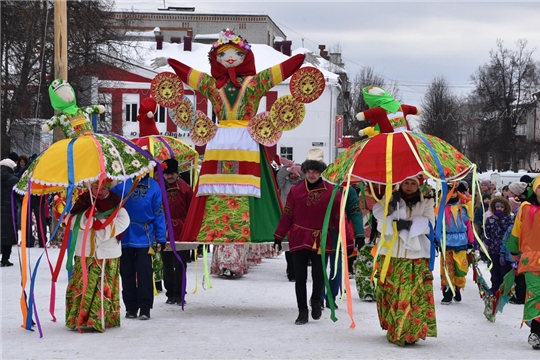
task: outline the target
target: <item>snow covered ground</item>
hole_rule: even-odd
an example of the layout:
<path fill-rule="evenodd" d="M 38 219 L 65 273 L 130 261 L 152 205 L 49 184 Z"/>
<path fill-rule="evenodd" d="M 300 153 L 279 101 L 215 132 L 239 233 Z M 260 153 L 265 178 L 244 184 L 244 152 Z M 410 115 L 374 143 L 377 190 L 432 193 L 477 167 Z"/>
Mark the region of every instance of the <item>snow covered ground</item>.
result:
<path fill-rule="evenodd" d="M 354 280 L 350 280 L 353 293 L 353 306 L 356 328 L 351 329 L 345 301 L 338 300 L 337 323 L 330 319 L 330 311 L 326 308 L 321 319 L 302 326 L 293 325 L 297 314 L 293 283 L 288 281 L 285 274 L 286 263 L 283 254 L 275 258 L 263 260 L 262 264 L 252 267 L 249 274 L 240 279 L 230 280 L 211 277 L 211 288 L 202 286 L 202 260 L 198 264 L 198 272 L 193 262 L 189 264 L 187 305 L 184 312 L 179 306 L 165 304 L 165 294 L 156 295 L 150 321 L 122 318 L 121 328 L 108 329 L 105 333 L 79 333 L 64 327 L 64 297 L 67 278 L 65 271 L 61 274 L 57 287 L 56 314 L 58 321 L 53 323 L 48 313 L 50 284 L 50 274 L 44 258 L 39 269 L 36 296 L 44 337 L 40 339 L 38 331 L 31 332 L 21 328 L 22 319 L 19 306 L 20 292 L 20 276 L 17 249 L 10 259 L 16 266 L 0 269 L 2 292 L 1 308 L 2 346 L 2 359 L 331 359 L 513 359 L 537 358 L 540 354 L 527 344 L 528 327 L 520 328 L 522 306 L 509 304 L 492 324 L 482 315 L 483 305 L 470 273 L 461 304 L 440 305 L 441 293 L 435 290 L 438 336 L 408 347 L 399 347 L 388 342 L 378 323 L 375 303 L 359 301 Z M 33 262 L 41 253 L 41 249 L 29 249 Z M 59 249 L 50 249 L 51 259 L 55 262 Z M 436 270 L 436 289 L 441 284 Z M 485 269 L 483 274 L 490 278 Z"/>

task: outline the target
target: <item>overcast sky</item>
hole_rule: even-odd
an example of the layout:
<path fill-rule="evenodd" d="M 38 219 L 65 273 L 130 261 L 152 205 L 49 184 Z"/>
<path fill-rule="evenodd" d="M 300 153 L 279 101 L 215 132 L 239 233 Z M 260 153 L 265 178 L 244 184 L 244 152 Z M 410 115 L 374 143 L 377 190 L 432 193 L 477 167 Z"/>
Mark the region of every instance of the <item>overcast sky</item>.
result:
<path fill-rule="evenodd" d="M 495 49 L 497 39 L 503 40 L 505 48 L 516 49 L 516 40 L 524 39 L 528 41 L 527 49 L 534 50 L 533 58 L 540 62 L 540 30 L 540 2 L 461 1 L 445 2 L 438 1 L 422 2 L 388 2 L 384 1 L 370 2 L 361 1 L 347 2 L 311 1 L 234 2 L 230 1 L 196 2 L 173 0 L 116 0 L 117 6 L 122 7 L 148 10 L 172 6 L 193 6 L 197 11 L 261 13 L 268 14 L 293 43 L 293 49 L 301 46 L 304 38 L 304 47 L 318 52 L 318 45 L 323 44 L 332 49 L 339 44 L 349 76 L 353 79 L 363 66 L 369 66 L 389 81 L 397 81 L 404 103 L 419 105 L 429 84 L 436 77 L 445 75 L 456 94 L 467 94 L 472 88 L 470 77 L 480 66 L 489 62 L 491 49 Z"/>

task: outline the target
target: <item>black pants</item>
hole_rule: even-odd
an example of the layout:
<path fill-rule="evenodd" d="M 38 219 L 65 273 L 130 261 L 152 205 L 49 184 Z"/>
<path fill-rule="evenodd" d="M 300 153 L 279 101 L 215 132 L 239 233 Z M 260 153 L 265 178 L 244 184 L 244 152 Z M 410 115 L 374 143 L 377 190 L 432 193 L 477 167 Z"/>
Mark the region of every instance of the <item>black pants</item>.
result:
<path fill-rule="evenodd" d="M 43 248 L 47 240 L 46 234 L 47 228 L 46 209 L 47 203 L 46 196 L 38 196 L 32 195 L 30 198 L 30 208 L 27 217 L 28 222 L 26 237 L 27 247 L 34 247 L 34 241 L 37 240 L 33 237 L 32 230 L 31 222 L 30 220 L 33 212 L 36 220 L 36 224 L 38 239 L 37 239 L 39 247 Z"/>
<path fill-rule="evenodd" d="M 285 251 L 285 257 L 287 265 L 286 272 L 288 279 L 291 280 L 295 278 L 294 267 L 294 265 L 291 253 L 290 251 Z"/>
<path fill-rule="evenodd" d="M 311 300 L 319 300 L 324 286 L 323 270 L 322 267 L 321 256 L 315 252 L 308 250 L 291 251 L 293 261 L 296 281 L 295 283 L 295 287 L 298 309 L 308 309 L 307 298 L 307 291 L 306 287 L 307 283 L 307 278 L 308 260 L 311 260 L 312 280 L 313 284 L 312 289 Z"/>
<path fill-rule="evenodd" d="M 520 274 L 515 276 L 515 298 L 522 304 L 526 303 L 525 302 L 526 290 L 526 285 L 525 278 L 524 274 Z"/>
<path fill-rule="evenodd" d="M 161 252 L 163 264 L 163 279 L 167 298 L 175 298 L 180 299 L 181 295 L 181 290 L 184 273 L 187 267 L 187 262 L 190 256 L 190 250 L 185 250 L 181 251 L 178 251 L 178 255 L 182 258 L 183 266 L 180 262 L 173 252 L 174 251 L 163 251 Z"/>
<path fill-rule="evenodd" d="M 148 248 L 122 248 L 122 254 L 120 260 L 120 272 L 122 283 L 122 293 L 123 301 L 127 311 L 136 311 L 140 308 L 153 308 L 154 292 L 153 270 L 152 265 L 152 255 L 148 254 Z"/>
<path fill-rule="evenodd" d="M 6 262 L 10 259 L 10 257 L 12 250 L 12 245 L 2 245 L 1 248 L 1 254 L 2 254 L 1 258 L 1 262 L 5 263 Z"/>
<path fill-rule="evenodd" d="M 491 291 L 494 295 L 496 291 L 497 291 L 504 280 L 504 276 L 512 269 L 510 262 L 506 261 L 505 265 L 501 265 L 499 259 L 500 254 L 496 253 L 497 254 L 489 254 L 493 262 L 492 267 L 490 271 L 491 275 Z"/>

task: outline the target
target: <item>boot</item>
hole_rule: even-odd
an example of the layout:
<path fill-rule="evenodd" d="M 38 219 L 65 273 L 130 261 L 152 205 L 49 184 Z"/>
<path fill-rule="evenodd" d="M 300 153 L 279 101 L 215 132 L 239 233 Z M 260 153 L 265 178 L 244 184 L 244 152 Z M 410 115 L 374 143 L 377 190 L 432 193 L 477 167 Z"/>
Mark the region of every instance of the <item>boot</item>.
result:
<path fill-rule="evenodd" d="M 452 293 L 449 287 L 446 287 L 443 291 L 443 298 L 441 302 L 442 305 L 450 305 L 452 302 Z"/>
<path fill-rule="evenodd" d="M 320 299 L 311 299 L 310 303 L 312 308 L 311 315 L 314 320 L 318 320 L 321 318 L 322 314 L 323 303 L 322 302 Z"/>
<path fill-rule="evenodd" d="M 534 333 L 530 333 L 530 334 L 528 338 L 528 343 L 536 350 L 540 350 L 540 337 L 538 334 Z"/>
<path fill-rule="evenodd" d="M 150 319 L 150 308 L 141 308 L 140 310 L 139 319 L 142 320 L 146 320 Z"/>
<path fill-rule="evenodd" d="M 138 309 L 128 309 L 126 313 L 126 318 L 130 318 L 131 319 L 137 318 L 137 313 Z"/>
<path fill-rule="evenodd" d="M 457 303 L 461 302 L 462 298 L 461 297 L 460 289 L 458 288 L 456 288 L 455 292 L 454 301 Z"/>
<path fill-rule="evenodd" d="M 308 321 L 308 309 L 299 309 L 299 313 L 298 317 L 295 322 L 296 325 L 303 325 L 307 323 Z"/>

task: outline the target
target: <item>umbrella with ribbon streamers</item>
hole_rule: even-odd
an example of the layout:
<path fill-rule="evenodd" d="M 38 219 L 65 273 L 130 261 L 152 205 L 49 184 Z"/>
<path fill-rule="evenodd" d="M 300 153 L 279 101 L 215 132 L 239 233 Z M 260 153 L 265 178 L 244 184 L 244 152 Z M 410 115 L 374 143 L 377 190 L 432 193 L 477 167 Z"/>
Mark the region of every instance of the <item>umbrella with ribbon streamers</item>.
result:
<path fill-rule="evenodd" d="M 148 151 L 154 158 L 160 162 L 172 158 L 176 159 L 178 162 L 178 169 L 179 173 L 189 171 L 197 167 L 198 159 L 198 153 L 194 148 L 174 137 L 158 135 L 150 135 L 143 137 L 135 138 L 130 140 L 140 147 Z"/>
<path fill-rule="evenodd" d="M 13 189 L 20 194 L 28 193 L 39 195 L 59 192 L 69 187 L 84 186 L 85 183 L 96 181 L 102 178 L 121 181 L 143 175 L 149 172 L 156 164 L 152 159 L 148 157 L 134 144 L 122 138 L 106 134 L 100 134 L 96 133 L 69 139 L 64 139 L 55 143 L 35 159 Z"/>
<path fill-rule="evenodd" d="M 105 181 L 117 180 L 123 181 L 129 178 L 143 177 L 157 164 L 153 159 L 135 144 L 114 134 L 103 134 L 89 133 L 82 136 L 60 140 L 38 156 L 32 163 L 15 186 L 13 191 L 24 195 L 21 217 L 21 231 L 25 235 L 27 226 L 27 219 L 28 199 L 29 195 L 43 195 L 65 191 L 67 200 L 63 213 L 70 211 L 74 191 L 78 188 L 83 188 L 91 182 L 98 181 L 100 185 Z M 26 237 L 22 236 L 21 245 L 21 272 L 23 293 L 20 297 L 25 329 L 32 330 L 32 309 L 35 313 L 38 329 L 42 335 L 41 328 L 34 301 L 34 288 L 37 271 L 42 257 L 39 257 L 33 270 L 28 274 L 28 269 L 26 253 Z M 50 311 L 54 321 L 55 279 L 62 261 L 59 255 L 59 261 L 53 274 L 53 267 L 49 259 L 49 267 L 53 276 L 53 282 L 51 290 L 51 304 Z M 63 238 L 61 254 L 66 252 L 66 237 Z M 60 220 L 49 238 L 54 238 L 61 222 Z M 25 291 L 29 274 L 30 285 L 28 295 Z M 48 259 L 47 247 L 44 248 Z"/>
<path fill-rule="evenodd" d="M 475 166 L 460 152 L 450 144 L 434 136 L 406 131 L 401 132 L 380 134 L 357 143 L 346 150 L 322 173 L 325 178 L 334 183 L 340 183 L 352 166 L 351 175 L 351 183 L 365 181 L 388 185 L 397 184 L 408 178 L 422 173 L 432 179 L 446 181 L 458 180 L 466 176 Z"/>

